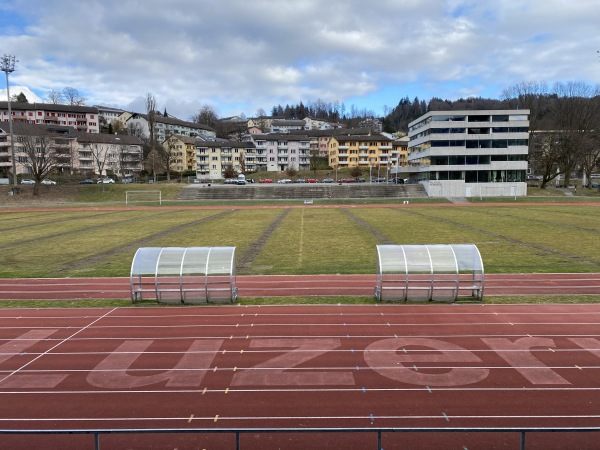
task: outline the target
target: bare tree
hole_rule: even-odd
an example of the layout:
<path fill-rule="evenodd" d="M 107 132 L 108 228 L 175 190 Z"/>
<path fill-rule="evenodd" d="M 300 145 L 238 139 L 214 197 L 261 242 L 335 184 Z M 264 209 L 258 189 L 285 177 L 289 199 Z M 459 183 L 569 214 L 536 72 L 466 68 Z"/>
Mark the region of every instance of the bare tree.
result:
<path fill-rule="evenodd" d="M 72 87 L 65 87 L 62 91 L 63 98 L 68 105 L 77 106 L 81 106 L 85 105 L 85 99 L 80 95 L 78 90 Z"/>
<path fill-rule="evenodd" d="M 148 141 L 149 146 L 148 153 L 149 153 L 156 148 L 156 139 L 155 135 L 156 119 L 156 99 L 149 91 L 146 95 L 146 119 L 148 123 L 149 143 Z"/>
<path fill-rule="evenodd" d="M 564 83 L 556 83 L 553 88 L 554 92 L 552 114 L 554 125 L 559 134 L 559 142 L 561 146 L 560 171 L 564 174 L 565 186 L 569 185 L 571 175 L 581 164 L 585 157 L 586 150 L 594 147 L 587 147 L 585 143 L 589 142 L 589 137 L 599 125 L 600 104 L 596 98 L 600 93 L 600 89 L 583 82 L 568 82 Z"/>
<path fill-rule="evenodd" d="M 203 105 L 199 111 L 196 115 L 192 116 L 191 121 L 197 123 L 209 126 L 210 127 L 215 128 L 217 124 L 218 120 L 218 116 L 215 109 L 209 105 Z"/>
<path fill-rule="evenodd" d="M 177 158 L 182 156 L 182 150 L 177 148 L 177 144 L 178 140 L 173 136 L 169 136 L 165 141 L 159 154 L 161 155 L 164 165 L 166 169 L 167 177 L 167 181 L 170 181 L 171 177 L 171 167 L 177 160 Z"/>
<path fill-rule="evenodd" d="M 239 157 L 239 161 L 240 173 L 245 174 L 246 172 L 246 168 L 245 151 L 241 149 Z"/>
<path fill-rule="evenodd" d="M 90 146 L 90 148 L 92 155 L 93 162 L 97 173 L 101 176 L 107 173 L 105 171 L 108 165 L 111 158 L 109 151 L 101 146 Z"/>
<path fill-rule="evenodd" d="M 507 106 L 517 109 L 530 109 L 530 129 L 534 130 L 538 130 L 540 125 L 538 122 L 544 112 L 542 109 L 542 99 L 550 94 L 546 82 L 532 81 L 525 81 L 516 84 L 502 91 L 501 95 L 501 99 L 507 103 Z"/>
<path fill-rule="evenodd" d="M 548 183 L 556 178 L 560 173 L 560 165 L 561 151 L 560 138 L 555 131 L 533 131 L 530 135 L 530 165 L 536 174 L 542 175 L 541 189 L 545 189 Z"/>
<path fill-rule="evenodd" d="M 23 124 L 15 128 L 17 134 L 16 141 L 20 145 L 20 150 L 24 155 L 21 161 L 35 182 L 33 194 L 38 197 L 41 181 L 49 174 L 57 169 L 61 164 L 61 152 L 57 152 L 55 139 L 62 136 L 50 133 L 43 127 L 29 124 Z"/>
<path fill-rule="evenodd" d="M 62 104 L 63 102 L 63 97 L 61 92 L 54 90 L 50 90 L 47 95 L 46 100 L 48 103 L 55 104 Z"/>
<path fill-rule="evenodd" d="M 593 132 L 586 136 L 583 145 L 582 157 L 580 162 L 582 171 L 584 176 L 584 185 L 590 186 L 591 174 L 600 167 L 600 138 L 599 136 L 600 130 L 594 130 Z"/>

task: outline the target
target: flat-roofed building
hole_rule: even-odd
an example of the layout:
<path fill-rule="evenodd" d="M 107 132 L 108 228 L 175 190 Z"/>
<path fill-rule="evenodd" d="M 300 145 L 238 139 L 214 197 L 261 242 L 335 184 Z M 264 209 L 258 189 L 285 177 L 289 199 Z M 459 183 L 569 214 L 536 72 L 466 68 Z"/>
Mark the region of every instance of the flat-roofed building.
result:
<path fill-rule="evenodd" d="M 526 180 L 529 138 L 529 110 L 480 110 L 478 111 L 432 111 L 409 123 L 408 167 L 398 167 L 398 173 L 422 184 L 431 197 L 522 196 L 526 195 Z"/>

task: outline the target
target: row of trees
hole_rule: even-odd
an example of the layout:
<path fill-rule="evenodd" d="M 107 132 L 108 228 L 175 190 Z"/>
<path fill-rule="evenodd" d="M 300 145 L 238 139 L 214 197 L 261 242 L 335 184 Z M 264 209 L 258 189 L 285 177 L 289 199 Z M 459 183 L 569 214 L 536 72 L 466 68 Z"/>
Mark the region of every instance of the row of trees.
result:
<path fill-rule="evenodd" d="M 502 94 L 503 100 L 510 108 L 530 109 L 530 167 L 542 177 L 541 187 L 545 188 L 549 182 L 560 176 L 564 176 L 564 185 L 569 186 L 573 172 L 583 175 L 585 181 L 589 182 L 591 174 L 600 168 L 600 87 L 581 82 L 556 82 L 551 88 L 542 82 L 522 82 L 504 90 Z"/>

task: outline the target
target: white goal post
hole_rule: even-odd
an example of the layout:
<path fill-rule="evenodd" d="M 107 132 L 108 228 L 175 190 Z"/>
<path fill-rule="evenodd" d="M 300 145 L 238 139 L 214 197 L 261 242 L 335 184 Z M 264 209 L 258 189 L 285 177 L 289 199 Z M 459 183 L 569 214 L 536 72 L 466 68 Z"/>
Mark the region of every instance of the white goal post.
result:
<path fill-rule="evenodd" d="M 160 190 L 154 190 L 150 191 L 146 190 L 138 190 L 134 191 L 126 191 L 126 205 L 130 205 L 136 203 L 146 203 L 144 204 L 153 203 L 162 204 L 162 198 Z"/>

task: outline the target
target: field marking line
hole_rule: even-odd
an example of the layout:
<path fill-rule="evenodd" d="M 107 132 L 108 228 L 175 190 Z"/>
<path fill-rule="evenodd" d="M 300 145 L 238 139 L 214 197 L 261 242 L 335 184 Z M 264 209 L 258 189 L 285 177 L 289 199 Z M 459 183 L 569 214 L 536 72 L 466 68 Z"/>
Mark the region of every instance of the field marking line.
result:
<path fill-rule="evenodd" d="M 53 350 L 59 346 L 66 342 L 71 338 L 86 330 L 94 324 L 107 316 L 117 308 L 113 308 L 101 316 L 97 318 L 87 325 L 81 328 L 74 333 L 67 337 L 61 340 L 53 346 L 30 361 L 26 363 L 22 366 L 16 369 L 4 377 L 0 379 L 0 383 L 1 383 L 22 370 L 44 356 L 48 354 Z"/>

